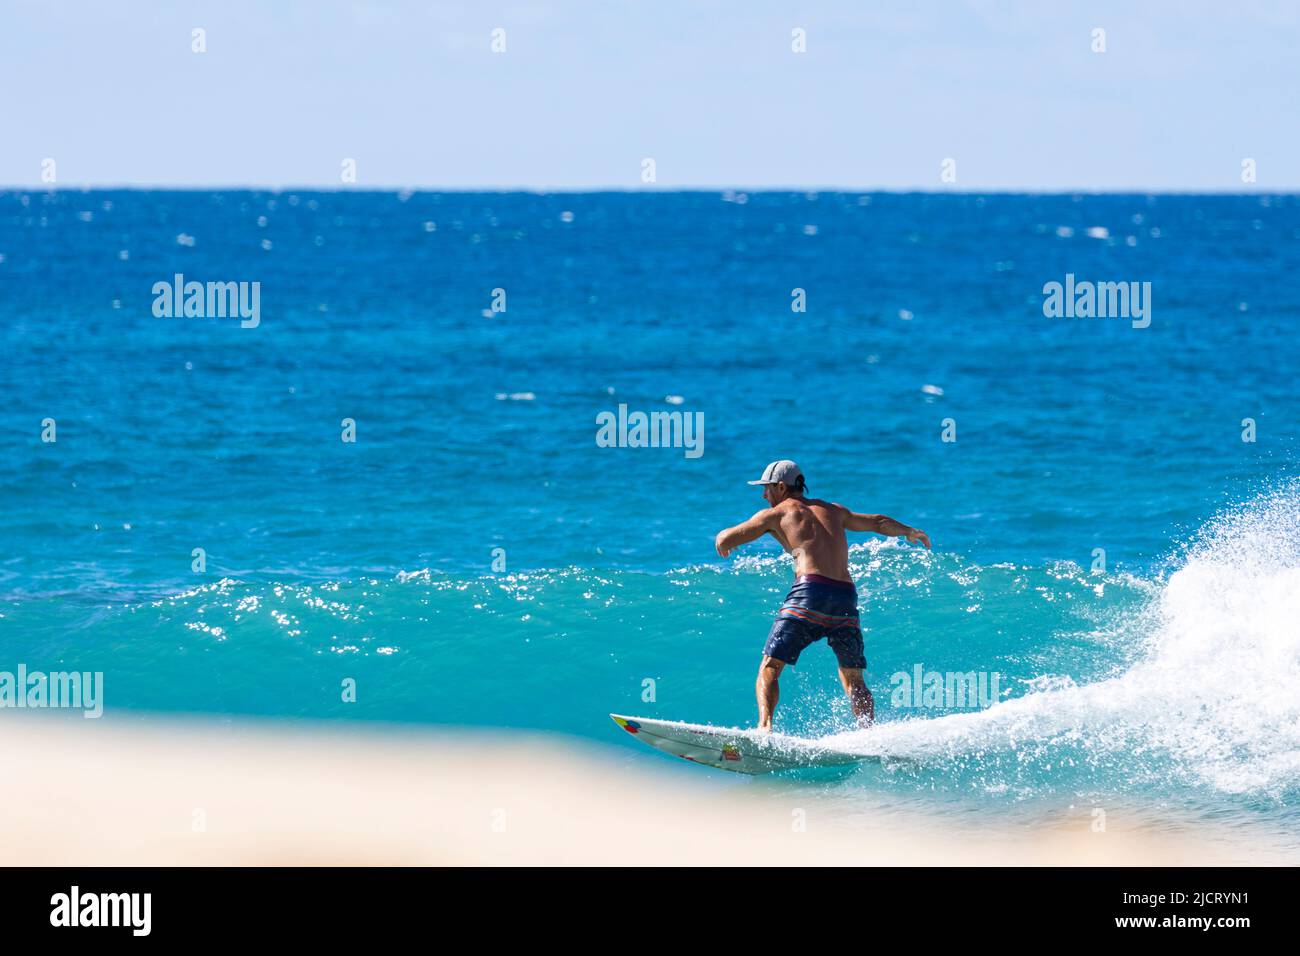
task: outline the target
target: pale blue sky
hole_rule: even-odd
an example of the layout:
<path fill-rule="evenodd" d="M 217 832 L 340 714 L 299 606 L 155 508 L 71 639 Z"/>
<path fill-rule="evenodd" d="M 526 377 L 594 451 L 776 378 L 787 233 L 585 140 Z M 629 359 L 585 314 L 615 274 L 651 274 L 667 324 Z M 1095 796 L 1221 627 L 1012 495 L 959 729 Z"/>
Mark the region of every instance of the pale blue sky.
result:
<path fill-rule="evenodd" d="M 1291 191 L 1300 187 L 1300 4 L 1281 2 L 821 2 L 587 0 L 549 3 L 218 0 L 212 2 L 0 0 L 0 184 L 39 187 L 42 159 L 55 159 L 59 186 L 339 186 L 342 159 L 357 160 L 357 187 L 639 188 L 642 158 L 656 160 L 659 188 L 787 186 L 902 189 Z M 1257 160 L 1258 184 L 1242 185 L 1242 158 Z M 207 53 L 191 53 L 192 28 L 206 28 Z M 940 163 L 956 159 L 956 186 L 940 182 Z M 507 53 L 490 52 L 491 30 L 506 30 Z M 791 30 L 807 30 L 807 53 L 791 52 Z M 1105 28 L 1107 53 L 1091 52 L 1093 27 Z"/>

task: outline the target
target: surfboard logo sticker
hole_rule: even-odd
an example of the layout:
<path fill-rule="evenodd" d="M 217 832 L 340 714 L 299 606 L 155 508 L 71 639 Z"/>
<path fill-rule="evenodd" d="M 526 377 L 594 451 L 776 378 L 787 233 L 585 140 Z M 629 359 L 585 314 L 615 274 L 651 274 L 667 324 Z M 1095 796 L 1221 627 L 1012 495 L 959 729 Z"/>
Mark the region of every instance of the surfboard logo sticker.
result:
<path fill-rule="evenodd" d="M 738 761 L 742 760 L 742 756 L 739 750 L 735 745 L 729 744 L 724 744 L 722 750 L 723 760 Z"/>
<path fill-rule="evenodd" d="M 628 732 L 632 734 L 636 734 L 642 726 L 634 720 L 619 718 L 615 718 L 616 722 Z"/>

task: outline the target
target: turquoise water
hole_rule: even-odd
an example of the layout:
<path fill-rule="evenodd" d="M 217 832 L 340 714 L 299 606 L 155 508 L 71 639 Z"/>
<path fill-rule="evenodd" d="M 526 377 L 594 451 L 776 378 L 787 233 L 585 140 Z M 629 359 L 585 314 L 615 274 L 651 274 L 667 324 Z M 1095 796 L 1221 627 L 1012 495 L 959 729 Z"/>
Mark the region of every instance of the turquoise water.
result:
<path fill-rule="evenodd" d="M 753 722 L 752 681 L 768 625 L 791 573 L 770 541 L 727 563 L 712 553 L 713 534 L 762 505 L 750 479 L 772 458 L 797 458 L 814 493 L 923 527 L 935 540 L 932 554 L 863 536 L 852 553 L 881 724 L 867 736 L 852 730 L 827 648 L 817 645 L 783 678 L 782 729 L 907 761 L 825 784 L 840 795 L 900 793 L 922 806 L 1021 806 L 1119 802 L 1288 831 L 1300 782 L 1300 497 L 1296 468 L 1300 205 L 1295 197 L 316 193 L 0 192 L 0 353 L 3 357 L 0 553 L 0 668 L 103 670 L 108 715 L 165 711 L 538 728 L 611 742 L 609 710 L 722 724 Z M 1065 277 L 1152 283 L 1152 322 L 1044 318 L 1042 285 Z M 180 272 L 189 280 L 261 282 L 261 320 L 154 316 L 152 286 Z M 618 408 L 704 415 L 704 449 L 597 447 L 596 415 Z M 891 700 L 893 674 L 925 670 L 999 673 L 1003 700 L 991 709 L 902 707 Z M 807 312 L 791 313 L 793 288 L 807 291 Z M 57 442 L 41 441 L 45 418 L 56 421 Z M 343 419 L 355 420 L 357 441 L 342 442 Z M 1256 442 L 1242 442 L 1244 418 L 1256 421 Z"/>

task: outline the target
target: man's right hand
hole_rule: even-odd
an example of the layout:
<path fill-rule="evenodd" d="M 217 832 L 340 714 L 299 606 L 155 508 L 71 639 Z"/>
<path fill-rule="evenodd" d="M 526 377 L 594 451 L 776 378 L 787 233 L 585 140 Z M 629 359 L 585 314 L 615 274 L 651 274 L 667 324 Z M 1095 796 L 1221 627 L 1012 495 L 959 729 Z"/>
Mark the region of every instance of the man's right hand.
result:
<path fill-rule="evenodd" d="M 931 543 L 927 534 L 919 529 L 911 528 L 906 535 L 907 540 L 911 543 L 922 543 L 926 549 L 931 549 Z"/>

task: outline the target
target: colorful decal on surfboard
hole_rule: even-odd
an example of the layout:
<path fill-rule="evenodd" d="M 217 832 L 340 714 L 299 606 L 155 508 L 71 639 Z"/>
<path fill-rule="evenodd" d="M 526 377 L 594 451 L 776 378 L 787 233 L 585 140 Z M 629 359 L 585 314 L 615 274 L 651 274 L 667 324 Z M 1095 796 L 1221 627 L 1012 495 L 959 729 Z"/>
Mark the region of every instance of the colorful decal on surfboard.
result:
<path fill-rule="evenodd" d="M 636 734 L 640 729 L 640 724 L 634 720 L 620 717 L 615 717 L 615 722 L 629 733 Z"/>

